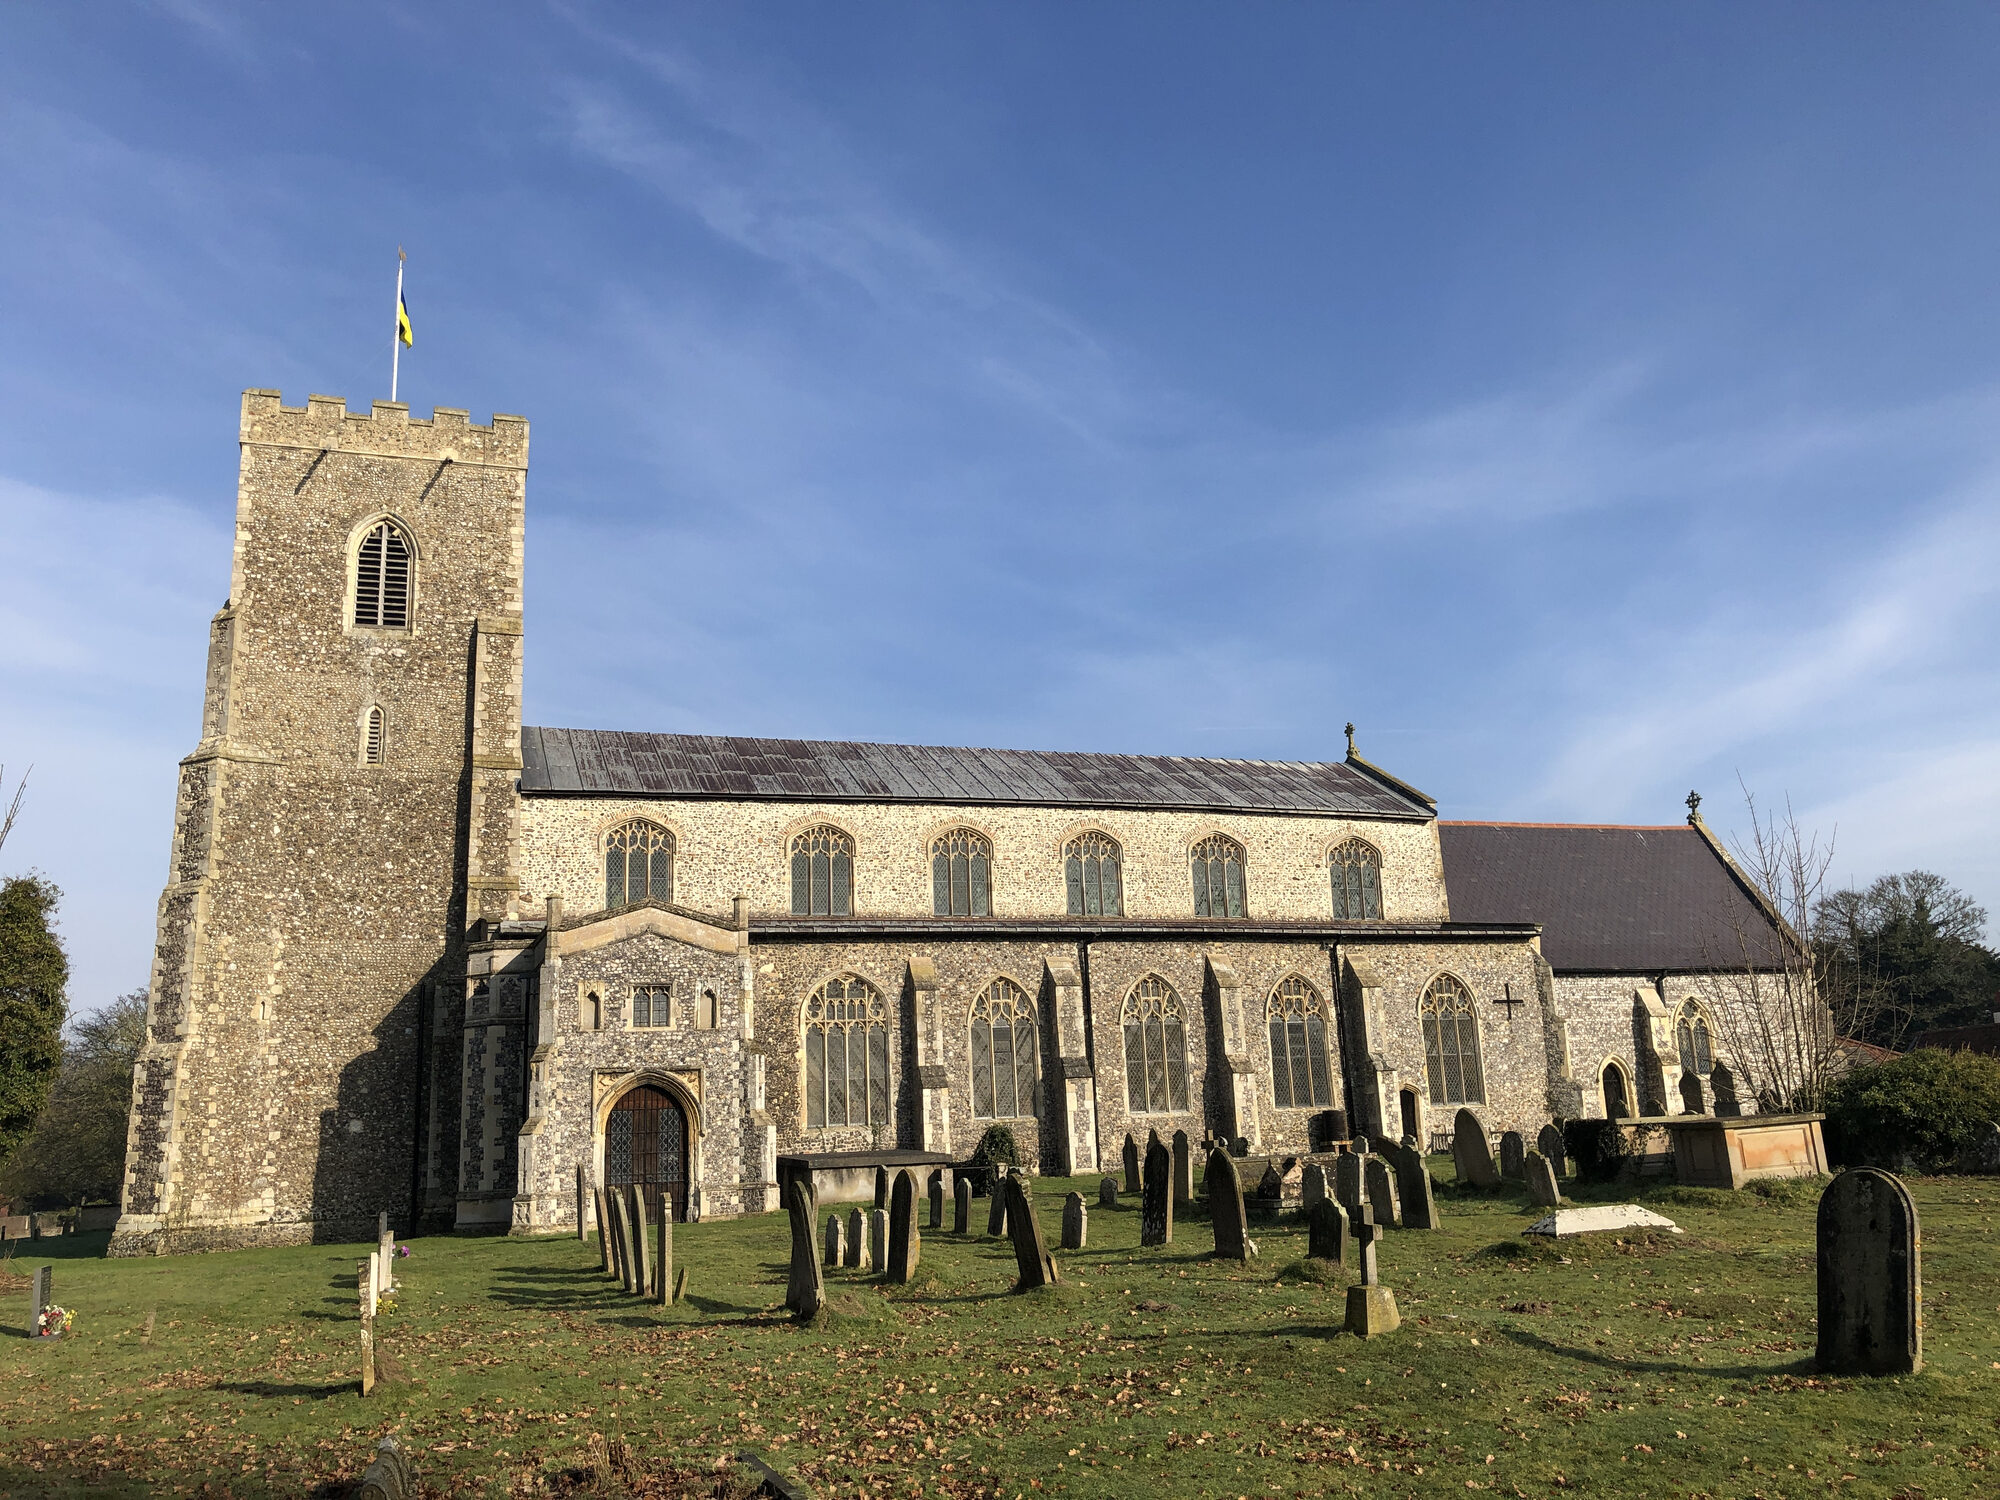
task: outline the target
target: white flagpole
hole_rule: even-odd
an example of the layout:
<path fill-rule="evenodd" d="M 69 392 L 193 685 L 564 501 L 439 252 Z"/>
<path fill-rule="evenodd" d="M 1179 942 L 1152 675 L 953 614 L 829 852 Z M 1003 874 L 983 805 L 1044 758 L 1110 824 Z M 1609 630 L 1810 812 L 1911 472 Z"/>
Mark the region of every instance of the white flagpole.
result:
<path fill-rule="evenodd" d="M 392 375 L 391 402 L 397 400 L 397 390 L 401 341 L 402 295 L 405 254 L 399 245 L 398 254 L 399 260 L 396 293 L 395 315 L 392 327 Z"/>

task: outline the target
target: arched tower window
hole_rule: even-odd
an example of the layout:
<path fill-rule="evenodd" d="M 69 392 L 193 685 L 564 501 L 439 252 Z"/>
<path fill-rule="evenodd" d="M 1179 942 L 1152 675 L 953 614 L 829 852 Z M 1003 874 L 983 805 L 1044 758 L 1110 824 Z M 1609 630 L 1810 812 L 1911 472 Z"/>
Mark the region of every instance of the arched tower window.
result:
<path fill-rule="evenodd" d="M 1285 977 L 1271 995 L 1267 1005 L 1274 1099 L 1278 1107 L 1330 1107 L 1333 1101 L 1328 1047 L 1326 1006 L 1319 991 L 1299 975 Z"/>
<path fill-rule="evenodd" d="M 935 915 L 990 916 L 991 844 L 985 837 L 971 830 L 960 829 L 951 831 L 935 840 L 932 847 L 934 908 Z"/>
<path fill-rule="evenodd" d="M 865 981 L 850 973 L 826 982 L 808 999 L 804 1013 L 805 1086 L 807 1128 L 835 1126 L 886 1126 L 889 1119 L 889 1039 L 886 1009 L 878 993 Z"/>
<path fill-rule="evenodd" d="M 1329 858 L 1331 874 L 1332 912 L 1336 920 L 1373 920 L 1382 918 L 1380 879 L 1381 856 L 1375 848 L 1358 839 L 1345 842 L 1333 850 Z"/>
<path fill-rule="evenodd" d="M 407 628 L 409 621 L 413 549 L 406 534 L 395 523 L 385 520 L 373 527 L 363 539 L 357 553 L 354 599 L 354 625 L 383 628 Z"/>
<path fill-rule="evenodd" d="M 847 916 L 852 914 L 853 842 L 850 836 L 831 825 L 821 825 L 799 835 L 793 840 L 791 850 L 792 914 L 812 916 Z"/>
<path fill-rule="evenodd" d="M 1128 994 L 1122 1010 L 1128 1103 L 1132 1113 L 1179 1113 L 1188 1109 L 1188 1075 L 1185 1026 L 1180 998 L 1170 985 L 1156 975 L 1148 975 Z"/>
<path fill-rule="evenodd" d="M 363 742 L 363 763 L 369 765 L 383 765 L 386 750 L 385 737 L 385 717 L 381 706 L 370 706 L 366 717 Z"/>
<path fill-rule="evenodd" d="M 1195 912 L 1198 917 L 1239 918 L 1245 915 L 1244 857 L 1242 846 L 1218 833 L 1205 839 L 1191 849 L 1191 867 Z"/>
<path fill-rule="evenodd" d="M 1068 915 L 1122 915 L 1121 849 L 1117 843 L 1101 832 L 1091 831 L 1071 840 L 1064 849 Z"/>
<path fill-rule="evenodd" d="M 670 903 L 673 898 L 673 864 L 675 841 L 671 831 L 647 820 L 633 820 L 612 830 L 605 840 L 606 910 L 611 910 L 649 898 Z"/>
<path fill-rule="evenodd" d="M 1010 979 L 997 977 L 973 1002 L 970 1026 L 973 1112 L 976 1119 L 1007 1118 L 1034 1114 L 1037 1048 L 1034 1008 L 1027 994 Z"/>
<path fill-rule="evenodd" d="M 1425 1042 L 1430 1101 L 1434 1105 L 1484 1104 L 1477 1020 L 1470 991 L 1455 977 L 1444 973 L 1433 980 L 1424 992 L 1419 1008 Z"/>

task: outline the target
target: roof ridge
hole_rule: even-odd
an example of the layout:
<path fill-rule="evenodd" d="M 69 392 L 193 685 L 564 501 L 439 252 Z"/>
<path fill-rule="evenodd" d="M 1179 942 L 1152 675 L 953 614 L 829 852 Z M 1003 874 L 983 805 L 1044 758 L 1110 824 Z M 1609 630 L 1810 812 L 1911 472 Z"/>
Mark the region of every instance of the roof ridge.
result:
<path fill-rule="evenodd" d="M 1684 823 L 1665 825 L 1632 825 L 1589 823 L 1555 823 L 1460 819 L 1438 819 L 1438 827 L 1479 827 L 1569 829 L 1601 831 L 1693 831 Z"/>

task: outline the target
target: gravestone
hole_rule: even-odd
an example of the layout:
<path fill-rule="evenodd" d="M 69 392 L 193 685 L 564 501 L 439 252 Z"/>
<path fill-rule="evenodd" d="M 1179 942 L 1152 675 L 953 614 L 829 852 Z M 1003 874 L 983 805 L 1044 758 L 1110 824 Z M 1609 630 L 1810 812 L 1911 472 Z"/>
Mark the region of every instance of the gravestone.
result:
<path fill-rule="evenodd" d="M 1116 1179 L 1112 1177 L 1104 1177 L 1100 1183 L 1098 1199 L 1101 1208 L 1116 1208 L 1119 1203 L 1119 1187 Z"/>
<path fill-rule="evenodd" d="M 1364 1134 L 1355 1136 L 1349 1147 L 1353 1155 L 1364 1156 L 1371 1154 L 1372 1143 L 1369 1137 Z"/>
<path fill-rule="evenodd" d="M 1007 1218 L 1010 1235 L 1016 1255 L 1018 1276 L 1015 1291 L 1028 1291 L 1056 1283 L 1058 1279 L 1056 1264 L 1048 1252 L 1029 1196 L 1025 1176 L 1010 1173 L 1003 1184 L 1008 1207 Z"/>
<path fill-rule="evenodd" d="M 374 1270 L 372 1262 L 364 1261 L 357 1268 L 357 1287 L 360 1321 L 361 1365 L 360 1378 L 361 1392 L 364 1397 L 372 1394 L 376 1381 L 374 1337 Z"/>
<path fill-rule="evenodd" d="M 989 1189 L 989 1208 L 986 1232 L 988 1236 L 998 1236 L 1007 1233 L 1008 1198 L 1003 1189 L 1004 1174 L 992 1179 Z"/>
<path fill-rule="evenodd" d="M 1532 1150 L 1525 1155 L 1523 1169 L 1524 1179 L 1531 1201 L 1541 1207 L 1554 1208 L 1561 1206 L 1562 1197 L 1552 1165 L 1539 1150 Z"/>
<path fill-rule="evenodd" d="M 1166 1148 L 1155 1133 L 1149 1143 L 1142 1186 L 1141 1246 L 1159 1246 L 1171 1243 L 1173 1234 L 1173 1208 L 1171 1188 L 1171 1158 Z"/>
<path fill-rule="evenodd" d="M 686 1300 L 689 1277 L 689 1268 L 682 1266 L 678 1271 L 675 1278 L 673 1295 L 676 1302 L 682 1302 Z"/>
<path fill-rule="evenodd" d="M 613 1187 L 610 1192 L 618 1242 L 619 1278 L 624 1291 L 629 1294 L 634 1291 L 634 1259 L 631 1241 L 631 1227 L 629 1209 L 623 1192 Z"/>
<path fill-rule="evenodd" d="M 394 1276 L 395 1243 L 387 1212 L 382 1210 L 378 1216 L 378 1235 L 377 1254 L 380 1266 L 377 1279 L 378 1289 L 382 1295 L 388 1295 L 399 1289 Z"/>
<path fill-rule="evenodd" d="M 1498 1186 L 1500 1178 L 1493 1161 L 1485 1128 L 1471 1110 L 1461 1108 L 1455 1117 L 1452 1151 L 1458 1181 L 1482 1187 Z"/>
<path fill-rule="evenodd" d="M 1503 1178 L 1516 1181 L 1523 1180 L 1525 1167 L 1525 1144 L 1520 1132 L 1509 1130 L 1502 1134 L 1500 1145 L 1500 1171 Z"/>
<path fill-rule="evenodd" d="M 1207 1162 L 1203 1187 L 1209 1203 L 1214 1236 L 1214 1258 L 1244 1262 L 1250 1257 L 1246 1214 L 1240 1177 L 1233 1158 L 1222 1150 L 1211 1150 Z"/>
<path fill-rule="evenodd" d="M 1248 1157 L 1250 1150 L 1250 1143 L 1247 1137 L 1237 1137 L 1230 1143 L 1229 1154 L 1238 1158 Z"/>
<path fill-rule="evenodd" d="M 813 1240 L 815 1209 L 812 1195 L 805 1181 L 794 1177 L 787 1190 L 792 1246 L 790 1276 L 786 1305 L 800 1321 L 811 1321 L 825 1304 L 824 1283 Z"/>
<path fill-rule="evenodd" d="M 872 1208 L 885 1211 L 888 1206 L 890 1187 L 890 1180 L 885 1166 L 878 1165 L 876 1169 L 873 1189 L 874 1195 Z"/>
<path fill-rule="evenodd" d="M 674 1248 L 673 1243 L 674 1201 L 672 1192 L 663 1185 L 657 1190 L 654 1211 L 658 1266 L 656 1281 L 657 1297 L 661 1305 L 672 1305 L 674 1299 Z"/>
<path fill-rule="evenodd" d="M 891 1193 L 886 1271 L 889 1281 L 898 1284 L 908 1284 L 913 1277 L 920 1257 L 920 1239 L 917 1215 L 917 1186 L 915 1176 L 905 1168 L 897 1173 Z"/>
<path fill-rule="evenodd" d="M 1193 1186 L 1191 1152 L 1189 1140 L 1184 1130 L 1176 1130 L 1171 1140 L 1174 1208 L 1177 1214 L 1188 1208 L 1193 1200 Z"/>
<path fill-rule="evenodd" d="M 959 1236 L 969 1233 L 972 1197 L 972 1185 L 969 1176 L 957 1175 L 954 1181 L 954 1209 L 953 1232 Z"/>
<path fill-rule="evenodd" d="M 364 1471 L 355 1500 L 412 1500 L 420 1493 L 414 1468 L 393 1437 L 384 1437 L 378 1444 L 375 1456 Z"/>
<path fill-rule="evenodd" d="M 849 1211 L 844 1249 L 846 1268 L 867 1271 L 874 1269 L 868 1253 L 866 1212 L 857 1205 Z"/>
<path fill-rule="evenodd" d="M 1128 1133 L 1123 1146 L 1122 1161 L 1125 1178 L 1125 1192 L 1136 1195 L 1141 1191 L 1140 1160 L 1139 1148 L 1132 1135 Z"/>
<path fill-rule="evenodd" d="M 1275 1161 L 1266 1165 L 1257 1185 L 1256 1197 L 1274 1204 L 1282 1202 L 1284 1188 L 1284 1180 Z"/>
<path fill-rule="evenodd" d="M 1840 1374 L 1907 1374 L 1922 1370 L 1921 1249 L 1919 1218 L 1912 1198 L 1899 1178 L 1876 1168 L 1842 1170 L 1822 1194 L 1817 1219 L 1818 1328 L 1816 1362 L 1822 1372 Z"/>
<path fill-rule="evenodd" d="M 1375 1223 L 1384 1227 L 1397 1227 L 1401 1221 L 1390 1164 L 1381 1154 L 1370 1154 L 1365 1160 L 1365 1192 Z"/>
<path fill-rule="evenodd" d="M 890 1229 L 888 1211 L 883 1209 L 873 1209 L 868 1216 L 869 1253 L 873 1267 L 880 1273 L 887 1274 L 889 1268 L 888 1257 Z"/>
<path fill-rule="evenodd" d="M 1081 1193 L 1072 1191 L 1065 1198 L 1062 1226 L 1061 1247 L 1067 1251 L 1079 1251 L 1085 1248 L 1087 1236 L 1087 1209 Z"/>
<path fill-rule="evenodd" d="M 1325 1169 L 1318 1163 L 1309 1163 L 1303 1168 L 1301 1182 L 1301 1211 L 1309 1215 L 1318 1203 L 1330 1197 Z"/>
<path fill-rule="evenodd" d="M 1388 1155 L 1395 1173 L 1401 1226 L 1405 1229 L 1435 1230 L 1440 1224 L 1431 1178 L 1422 1154 L 1413 1147 L 1401 1146 Z"/>
<path fill-rule="evenodd" d="M 1364 1156 L 1348 1153 L 1337 1157 L 1335 1163 L 1334 1196 L 1352 1220 L 1366 1198 Z"/>
<path fill-rule="evenodd" d="M 1308 1258 L 1329 1261 L 1344 1267 L 1348 1234 L 1348 1219 L 1340 1204 L 1331 1197 L 1322 1197 L 1308 1214 L 1309 1235 Z"/>
<path fill-rule="evenodd" d="M 575 1192 L 576 1214 L 576 1233 L 579 1241 L 588 1239 L 588 1228 L 586 1207 L 587 1197 L 587 1175 L 585 1165 L 579 1161 L 576 1166 L 576 1185 Z"/>
<path fill-rule="evenodd" d="M 1353 1224 L 1360 1281 L 1347 1289 L 1346 1329 L 1362 1338 L 1372 1338 L 1395 1330 L 1400 1322 L 1392 1290 L 1380 1284 L 1377 1260 L 1377 1242 L 1381 1229 L 1374 1221 L 1372 1212 L 1365 1207 Z"/>
<path fill-rule="evenodd" d="M 1537 1147 L 1542 1156 L 1546 1158 L 1558 1182 L 1568 1174 L 1566 1147 L 1562 1132 L 1553 1123 L 1542 1127 L 1538 1134 Z"/>
<path fill-rule="evenodd" d="M 942 1232 L 944 1226 L 944 1185 L 943 1172 L 939 1170 L 931 1173 L 928 1182 L 929 1230 Z"/>
<path fill-rule="evenodd" d="M 652 1256 L 648 1240 L 644 1192 L 638 1184 L 628 1185 L 629 1209 L 633 1227 L 636 1269 L 633 1288 L 636 1294 L 644 1297 L 653 1295 L 654 1291 Z"/>
<path fill-rule="evenodd" d="M 31 1338 L 43 1337 L 40 1331 L 42 1313 L 53 1301 L 52 1287 L 53 1267 L 49 1265 L 41 1265 L 32 1272 L 29 1305 L 28 1331 Z M 367 1310 L 364 1296 L 364 1315 Z"/>
<path fill-rule="evenodd" d="M 836 1213 L 828 1216 L 823 1233 L 823 1267 L 840 1268 L 844 1259 L 844 1241 L 842 1220 L 840 1214 Z"/>
<path fill-rule="evenodd" d="M 609 1275 L 612 1270 L 612 1255 L 604 1195 L 601 1188 L 592 1188 L 592 1200 L 601 1260 L 601 1271 Z"/>

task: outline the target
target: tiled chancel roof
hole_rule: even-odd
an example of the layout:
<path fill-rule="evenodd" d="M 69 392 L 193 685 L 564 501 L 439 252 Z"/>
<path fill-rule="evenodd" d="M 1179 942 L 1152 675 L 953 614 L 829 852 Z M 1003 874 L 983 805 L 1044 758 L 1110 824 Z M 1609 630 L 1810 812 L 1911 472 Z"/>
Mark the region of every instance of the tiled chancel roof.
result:
<path fill-rule="evenodd" d="M 1344 762 L 1300 763 L 1074 752 L 1042 752 L 524 727 L 522 792 L 667 798 L 1148 808 L 1264 812 L 1429 820 L 1433 810 L 1366 772 Z"/>
<path fill-rule="evenodd" d="M 1451 919 L 1456 922 L 1541 922 L 1543 954 L 1558 972 L 1683 972 L 1746 967 L 1746 950 L 1758 967 L 1773 967 L 1781 957 L 1777 932 L 1762 909 L 1699 831 L 1690 826 L 1636 827 L 1504 824 L 1442 821 L 1438 824 Z"/>

